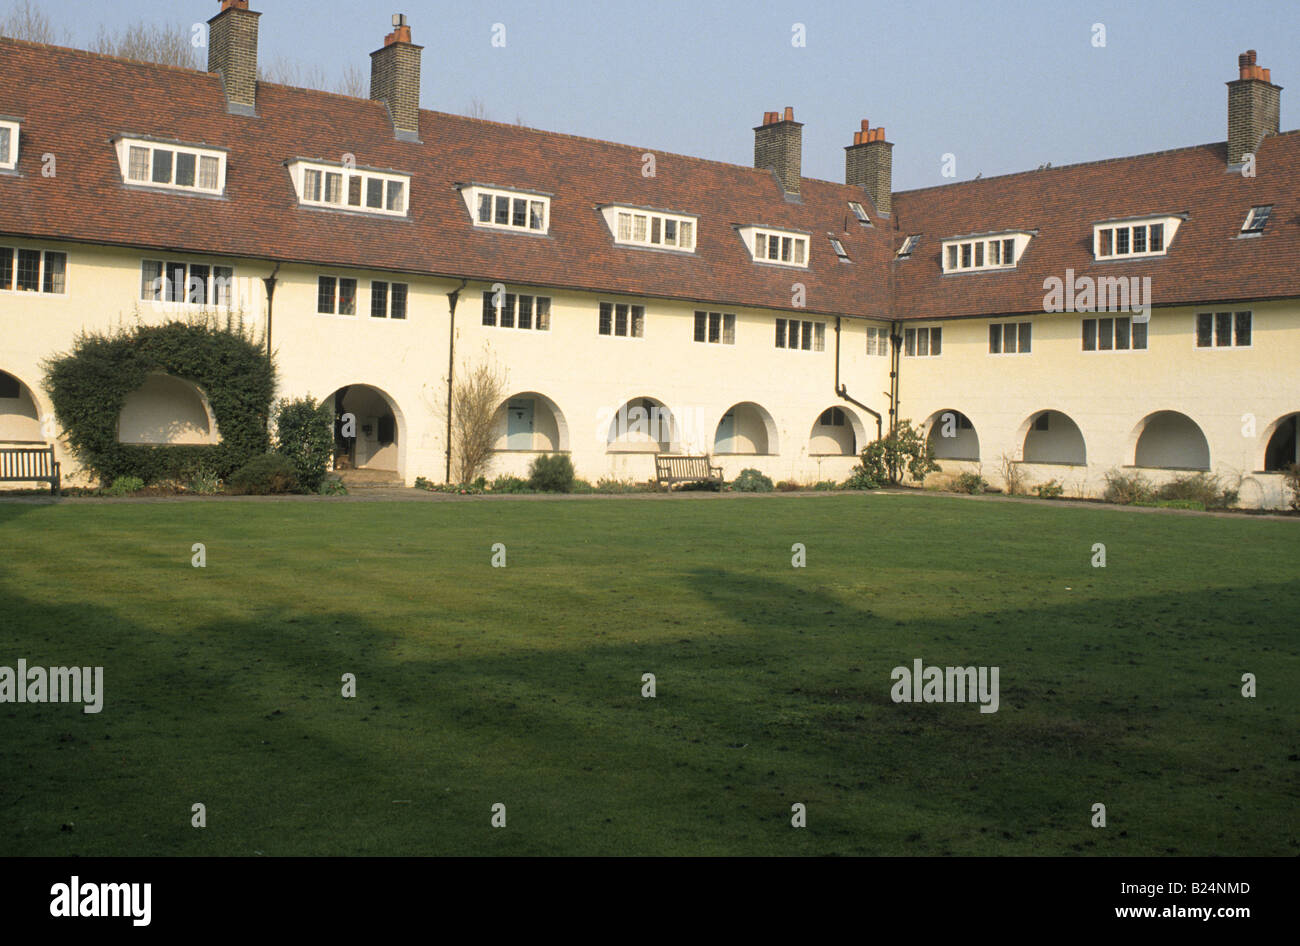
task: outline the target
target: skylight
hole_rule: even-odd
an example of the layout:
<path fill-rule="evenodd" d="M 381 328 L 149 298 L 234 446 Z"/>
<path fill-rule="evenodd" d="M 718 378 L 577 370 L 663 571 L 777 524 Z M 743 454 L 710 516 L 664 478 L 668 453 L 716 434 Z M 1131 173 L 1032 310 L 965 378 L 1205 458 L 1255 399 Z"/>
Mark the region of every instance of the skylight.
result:
<path fill-rule="evenodd" d="M 846 262 L 851 261 L 841 241 L 833 236 L 828 235 L 832 248 L 840 260 Z"/>
<path fill-rule="evenodd" d="M 897 253 L 897 257 L 901 259 L 910 258 L 919 240 L 919 235 L 909 235 L 904 241 Z"/>
<path fill-rule="evenodd" d="M 0 120 L 0 170 L 15 170 L 18 154 L 19 132 L 19 122 L 8 120 Z"/>
<path fill-rule="evenodd" d="M 850 201 L 848 205 L 850 210 L 861 224 L 870 226 L 870 221 L 865 209 L 861 203 L 854 201 Z"/>
<path fill-rule="evenodd" d="M 1252 207 L 1241 229 L 1242 234 L 1258 234 L 1263 232 L 1271 215 L 1272 205 Z"/>

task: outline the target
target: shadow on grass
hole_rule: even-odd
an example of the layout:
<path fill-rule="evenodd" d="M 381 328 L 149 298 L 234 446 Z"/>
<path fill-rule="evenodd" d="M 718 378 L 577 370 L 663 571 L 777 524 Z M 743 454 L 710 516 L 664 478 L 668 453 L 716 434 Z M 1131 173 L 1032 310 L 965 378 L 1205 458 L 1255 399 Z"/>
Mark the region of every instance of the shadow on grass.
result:
<path fill-rule="evenodd" d="M 1300 687 L 1296 647 L 1276 614 L 1296 614 L 1300 593 L 1291 583 L 1273 582 L 1236 590 L 1139 596 L 1113 611 L 1093 600 L 899 622 L 814 584 L 699 568 L 679 576 L 684 601 L 647 607 L 637 641 L 574 633 L 558 647 L 480 645 L 473 629 L 385 627 L 346 610 L 305 613 L 270 603 L 256 619 L 196 618 L 190 627 L 143 627 L 93 603 L 38 604 L 4 586 L 0 608 L 12 630 L 1 663 L 105 666 L 105 709 L 99 716 L 47 703 L 1 706 L 0 848 L 14 854 L 821 853 L 1294 854 L 1297 846 L 1295 767 L 1297 710 L 1283 695 Z M 889 699 L 890 671 L 918 657 L 928 665 L 1000 666 L 1000 710 L 982 715 L 974 705 L 896 704 Z M 530 829 L 507 835 L 485 830 L 489 805 L 504 797 Z M 819 832 L 789 831 L 791 801 L 814 805 Z M 1088 829 L 1089 806 L 1099 799 L 1111 805 L 1113 832 Z M 1268 684 L 1258 700 L 1242 700 L 1239 675 L 1249 669 Z M 207 804 L 211 828 L 199 832 L 188 825 L 193 802 Z M 343 673 L 357 675 L 357 698 L 341 697 Z M 646 672 L 658 678 L 654 701 L 640 695 Z"/>

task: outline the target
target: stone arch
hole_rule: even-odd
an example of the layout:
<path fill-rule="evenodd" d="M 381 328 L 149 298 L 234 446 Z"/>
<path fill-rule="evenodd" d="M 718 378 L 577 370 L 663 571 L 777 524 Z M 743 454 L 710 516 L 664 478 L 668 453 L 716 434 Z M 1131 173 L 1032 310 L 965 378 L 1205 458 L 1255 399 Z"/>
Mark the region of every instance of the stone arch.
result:
<path fill-rule="evenodd" d="M 546 452 L 567 452 L 571 449 L 568 423 L 562 411 L 552 399 L 535 391 L 525 391 L 514 394 L 502 401 L 494 416 L 495 449 Z"/>
<path fill-rule="evenodd" d="M 150 372 L 140 386 L 126 396 L 118 416 L 117 438 L 119 443 L 139 445 L 206 445 L 221 443 L 221 434 L 207 396 L 199 386 L 190 380 L 163 372 Z"/>
<path fill-rule="evenodd" d="M 1187 415 L 1170 410 L 1152 412 L 1142 419 L 1131 434 L 1133 466 L 1146 468 L 1185 470 L 1208 470 L 1210 466 L 1210 454 L 1208 442 L 1199 425 Z"/>
<path fill-rule="evenodd" d="M 936 459 L 980 461 L 980 447 L 978 435 L 974 425 L 967 415 L 952 409 L 945 409 L 936 412 L 927 419 L 924 426 L 928 443 L 932 446 Z"/>
<path fill-rule="evenodd" d="M 41 423 L 41 405 L 34 389 L 14 374 L 0 370 L 0 442 L 11 443 L 46 443 Z"/>
<path fill-rule="evenodd" d="M 676 453 L 681 449 L 681 432 L 676 417 L 663 401 L 652 397 L 637 397 L 628 400 L 610 417 L 605 437 L 606 453 Z"/>
<path fill-rule="evenodd" d="M 1022 424 L 1017 437 L 1022 446 L 1022 460 L 1026 463 L 1032 463 L 1087 466 L 1086 443 L 1079 425 L 1068 415 L 1060 411 L 1048 409 L 1035 412 Z"/>
<path fill-rule="evenodd" d="M 715 429 L 712 448 L 713 453 L 720 455 L 779 455 L 779 441 L 777 428 L 770 412 L 756 402 L 746 401 L 734 404 L 724 412 Z"/>
<path fill-rule="evenodd" d="M 333 406 L 335 447 L 334 466 L 335 470 L 352 468 L 395 472 L 404 477 L 408 443 L 406 419 L 398 403 L 385 389 L 362 381 L 338 386 L 320 404 Z M 352 425 L 348 425 L 346 415 L 351 414 Z"/>

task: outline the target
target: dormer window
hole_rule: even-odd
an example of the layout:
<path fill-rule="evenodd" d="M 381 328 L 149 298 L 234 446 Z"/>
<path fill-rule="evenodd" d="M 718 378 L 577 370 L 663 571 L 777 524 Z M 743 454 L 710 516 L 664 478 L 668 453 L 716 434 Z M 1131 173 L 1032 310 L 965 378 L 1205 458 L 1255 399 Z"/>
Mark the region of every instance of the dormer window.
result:
<path fill-rule="evenodd" d="M 1248 214 L 1241 230 L 1241 235 L 1253 235 L 1260 234 L 1264 231 L 1272 212 L 1272 205 L 1253 207 Z"/>
<path fill-rule="evenodd" d="M 849 208 L 860 224 L 870 226 L 870 221 L 864 207 L 860 202 L 850 201 L 848 204 Z"/>
<path fill-rule="evenodd" d="M 750 248 L 754 261 L 807 268 L 808 263 L 808 235 L 788 231 L 781 231 L 755 227 L 740 228 L 743 236 Z"/>
<path fill-rule="evenodd" d="M 1161 256 L 1166 254 L 1169 245 L 1182 221 L 1182 217 L 1171 216 L 1136 220 L 1109 221 L 1094 225 L 1094 255 L 1097 260 L 1124 258 Z"/>
<path fill-rule="evenodd" d="M 14 170 L 17 164 L 20 127 L 18 121 L 0 119 L 0 170 Z"/>
<path fill-rule="evenodd" d="M 617 244 L 651 247 L 691 252 L 695 251 L 698 217 L 674 214 L 627 206 L 612 205 L 600 208 Z"/>
<path fill-rule="evenodd" d="M 287 164 L 300 204 L 342 210 L 396 216 L 407 216 L 410 180 L 409 175 L 339 164 L 295 160 Z"/>
<path fill-rule="evenodd" d="M 920 235 L 910 235 L 905 238 L 896 255 L 898 259 L 906 259 L 910 258 L 920 239 Z"/>
<path fill-rule="evenodd" d="M 950 239 L 943 242 L 943 273 L 1010 269 L 1014 268 L 1033 236 L 1031 232 L 1005 232 Z"/>
<path fill-rule="evenodd" d="M 182 191 L 219 196 L 224 190 L 226 167 L 226 151 L 221 149 L 142 139 L 118 138 L 115 142 L 124 183 L 133 186 Z"/>
<path fill-rule="evenodd" d="M 546 195 L 522 191 L 514 191 L 475 185 L 462 188 L 462 195 L 465 200 L 475 226 L 484 228 L 501 229 L 544 234 L 548 233 L 550 198 Z"/>

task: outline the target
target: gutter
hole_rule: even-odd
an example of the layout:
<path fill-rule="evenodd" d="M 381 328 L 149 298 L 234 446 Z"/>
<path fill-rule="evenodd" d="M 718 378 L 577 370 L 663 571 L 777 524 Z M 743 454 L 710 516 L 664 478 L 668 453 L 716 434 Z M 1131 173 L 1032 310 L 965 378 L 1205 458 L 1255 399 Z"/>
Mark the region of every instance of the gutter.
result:
<path fill-rule="evenodd" d="M 836 339 L 835 358 L 835 380 L 834 385 L 836 395 L 863 410 L 875 418 L 877 426 L 877 439 L 883 439 L 882 420 L 882 415 L 866 405 L 850 396 L 845 385 L 840 382 L 840 354 L 841 332 L 841 317 L 836 315 L 835 330 Z"/>

